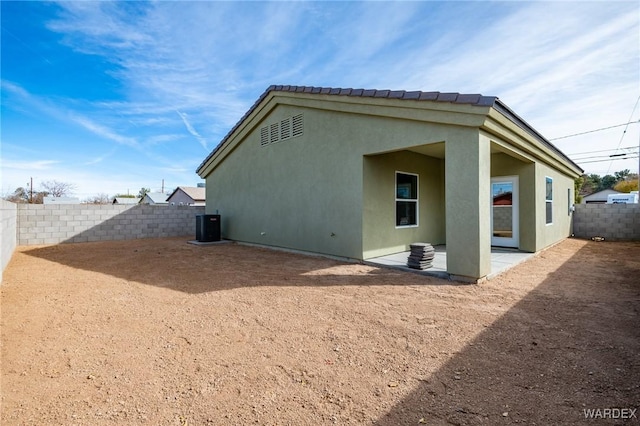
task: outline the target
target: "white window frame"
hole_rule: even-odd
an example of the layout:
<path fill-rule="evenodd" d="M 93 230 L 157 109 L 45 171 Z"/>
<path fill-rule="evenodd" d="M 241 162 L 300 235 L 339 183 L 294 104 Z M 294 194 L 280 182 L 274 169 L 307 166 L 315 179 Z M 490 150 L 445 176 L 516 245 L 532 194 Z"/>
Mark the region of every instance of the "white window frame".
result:
<path fill-rule="evenodd" d="M 552 225 L 553 223 L 553 215 L 554 217 L 553 210 L 553 178 L 549 176 L 545 176 L 545 221 L 546 225 Z M 551 184 L 551 197 L 549 200 L 547 197 L 547 186 L 549 180 Z M 550 212 L 551 220 L 547 217 L 547 212 L 548 204 L 550 204 L 551 208 Z"/>
<path fill-rule="evenodd" d="M 414 228 L 419 227 L 419 174 L 401 171 L 396 170 L 394 176 L 394 183 L 393 187 L 394 193 L 394 219 L 395 228 L 397 229 Z M 416 199 L 397 198 L 397 190 L 398 174 L 408 175 L 416 177 Z M 411 202 L 415 203 L 415 224 L 401 225 L 397 225 L 396 221 L 397 215 L 397 210 L 398 202 Z"/>

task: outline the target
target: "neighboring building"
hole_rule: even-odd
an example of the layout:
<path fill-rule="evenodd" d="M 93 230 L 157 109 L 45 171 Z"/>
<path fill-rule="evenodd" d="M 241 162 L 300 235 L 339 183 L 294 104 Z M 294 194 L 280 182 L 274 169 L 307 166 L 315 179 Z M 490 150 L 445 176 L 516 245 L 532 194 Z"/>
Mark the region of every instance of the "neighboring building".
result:
<path fill-rule="evenodd" d="M 167 198 L 167 202 L 171 205 L 182 205 L 205 206 L 205 187 L 190 187 L 180 186 L 174 190 L 172 194 Z"/>
<path fill-rule="evenodd" d="M 163 205 L 167 205 L 167 194 L 160 192 L 149 192 L 144 196 L 140 202 L 140 204 L 150 204 Z"/>
<path fill-rule="evenodd" d="M 323 88 L 295 86 L 270 86 L 196 170 L 206 181 L 206 213 L 220 212 L 223 236 L 228 239 L 288 248 L 355 259 L 367 259 L 408 250 L 410 242 L 446 243 L 448 272 L 455 277 L 479 279 L 491 273 L 490 255 L 491 245 L 512 247 L 533 253 L 569 236 L 575 179 L 584 171 L 496 97 L 452 93 Z M 511 192 L 510 205 L 502 196 L 498 207 L 492 208 L 492 195 Z M 500 208 L 501 229 L 493 229 L 493 214 Z"/>
<path fill-rule="evenodd" d="M 80 204 L 80 200 L 79 198 L 71 197 L 62 197 L 47 196 L 43 197 L 43 204 Z"/>
<path fill-rule="evenodd" d="M 136 197 L 114 197 L 112 204 L 119 204 L 132 205 L 137 204 L 140 202 L 140 198 Z"/>
<path fill-rule="evenodd" d="M 581 203 L 582 204 L 606 204 L 608 197 L 608 195 L 613 194 L 620 194 L 622 193 L 613 189 L 605 189 L 600 191 L 599 191 L 583 197 Z"/>

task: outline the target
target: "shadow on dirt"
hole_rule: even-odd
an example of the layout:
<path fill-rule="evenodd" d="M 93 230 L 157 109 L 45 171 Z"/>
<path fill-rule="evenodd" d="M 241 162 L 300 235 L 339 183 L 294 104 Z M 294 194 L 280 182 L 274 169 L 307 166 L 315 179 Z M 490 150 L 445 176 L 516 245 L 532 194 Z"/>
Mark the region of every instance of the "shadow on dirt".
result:
<path fill-rule="evenodd" d="M 374 422 L 378 425 L 501 424 L 620 424 L 623 420 L 585 419 L 585 410 L 622 409 L 640 409 L 640 281 L 640 243 L 593 243 L 589 242 L 493 323 L 486 324 L 486 328 L 458 352 L 449 355 L 449 360 L 433 374 L 421 376 L 409 370 L 405 379 L 411 389 L 406 397 Z M 391 270 L 235 244 L 200 247 L 187 244 L 184 238 L 100 243 L 68 244 L 20 250 L 24 254 L 66 266 L 70 275 L 77 269 L 107 274 L 121 279 L 193 294 L 247 287 L 287 286 L 305 288 L 317 286 L 394 286 L 449 285 L 447 281 Z"/>
<path fill-rule="evenodd" d="M 603 416 L 604 409 L 614 408 L 627 410 L 610 411 L 609 415 L 630 416 L 631 410 L 638 409 L 632 422 L 637 422 L 640 415 L 640 308 L 640 243 L 624 243 L 624 259 L 606 261 L 601 256 L 602 249 L 613 247 L 589 243 L 562 266 L 563 274 L 570 270 L 575 279 L 572 284 L 558 288 L 557 272 L 549 275 L 547 279 L 450 359 L 444 366 L 427 379 L 418 379 L 420 384 L 399 404 L 377 421 L 376 425 L 505 424 L 621 424 L 625 419 L 586 418 L 590 413 Z M 593 280 L 584 267 L 588 262 L 593 264 L 599 279 Z"/>
<path fill-rule="evenodd" d="M 97 272 L 127 280 L 193 294 L 243 287 L 278 286 L 308 286 L 371 285 L 375 276 L 375 285 L 465 285 L 457 282 L 355 263 L 349 263 L 318 256 L 312 256 L 233 243 L 205 246 L 198 246 L 187 243 L 188 237 L 178 238 L 146 239 L 74 244 L 64 244 L 32 248 L 22 248 L 22 252 L 27 255 L 64 265 L 71 268 Z"/>

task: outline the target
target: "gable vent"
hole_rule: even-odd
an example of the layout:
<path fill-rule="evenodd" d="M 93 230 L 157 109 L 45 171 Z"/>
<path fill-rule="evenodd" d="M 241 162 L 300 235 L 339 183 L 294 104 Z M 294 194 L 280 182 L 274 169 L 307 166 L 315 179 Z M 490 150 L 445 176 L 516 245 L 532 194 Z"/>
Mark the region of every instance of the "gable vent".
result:
<path fill-rule="evenodd" d="M 303 114 L 299 114 L 292 117 L 293 125 L 293 137 L 300 136 L 303 134 Z"/>
<path fill-rule="evenodd" d="M 263 146 L 269 144 L 269 128 L 267 127 L 262 127 L 260 130 L 260 145 Z"/>
<path fill-rule="evenodd" d="M 264 146 L 284 140 L 303 135 L 303 114 L 299 114 L 292 117 L 289 117 L 281 121 L 260 128 L 260 145 Z"/>
<path fill-rule="evenodd" d="M 275 123 L 270 125 L 270 143 L 278 142 L 279 138 L 279 128 L 278 123 Z"/>
<path fill-rule="evenodd" d="M 280 124 L 280 135 L 282 140 L 287 139 L 291 137 L 291 124 L 292 120 L 291 118 L 287 118 L 287 119 L 281 121 Z"/>

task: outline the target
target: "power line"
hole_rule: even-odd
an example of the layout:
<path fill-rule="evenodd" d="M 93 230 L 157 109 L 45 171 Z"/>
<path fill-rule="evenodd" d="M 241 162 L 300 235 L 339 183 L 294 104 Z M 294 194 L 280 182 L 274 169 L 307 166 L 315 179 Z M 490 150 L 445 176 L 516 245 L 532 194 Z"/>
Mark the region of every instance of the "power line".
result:
<path fill-rule="evenodd" d="M 639 155 L 638 151 L 633 152 L 608 155 L 603 155 L 591 156 L 580 158 L 572 158 L 573 161 L 578 162 L 579 162 L 601 158 L 613 158 L 624 157 L 634 155 Z"/>
<path fill-rule="evenodd" d="M 568 138 L 596 132 L 624 126 L 628 126 L 630 124 L 635 124 L 640 123 L 640 119 L 636 121 L 629 121 L 629 122 L 611 126 L 606 127 L 587 131 L 569 135 L 553 138 L 547 139 L 550 141 Z"/>
<path fill-rule="evenodd" d="M 589 151 L 578 153 L 566 154 L 569 156 L 577 156 L 587 154 L 603 152 L 610 151 L 614 151 L 617 149 L 611 148 L 609 149 L 599 150 L 593 151 Z M 618 149 L 624 150 L 631 149 L 635 149 L 639 147 L 637 146 L 630 146 L 621 148 Z"/>
<path fill-rule="evenodd" d="M 580 157 L 571 157 L 574 161 L 578 162 L 586 160 L 601 158 L 609 158 L 620 157 L 630 155 L 638 155 L 639 153 L 637 148 L 634 150 L 630 150 L 627 152 L 621 152 L 613 154 L 603 154 L 593 155 L 593 154 Z"/>
<path fill-rule="evenodd" d="M 624 160 L 635 159 L 640 158 L 639 156 L 634 156 L 636 157 L 624 157 L 608 158 L 599 160 L 581 161 L 576 161 L 580 164 L 583 164 L 601 162 L 613 161 L 620 160 Z"/>
<path fill-rule="evenodd" d="M 640 101 L 640 96 L 638 96 L 638 97 L 630 115 L 629 120 L 630 122 L 632 118 Z M 628 127 L 627 125 L 624 130 L 622 134 L 618 145 L 618 149 L 619 149 L 626 134 Z M 611 164 L 610 164 L 607 170 L 607 174 L 608 174 L 611 168 Z M 640 170 L 639 173 L 640 175 Z"/>

